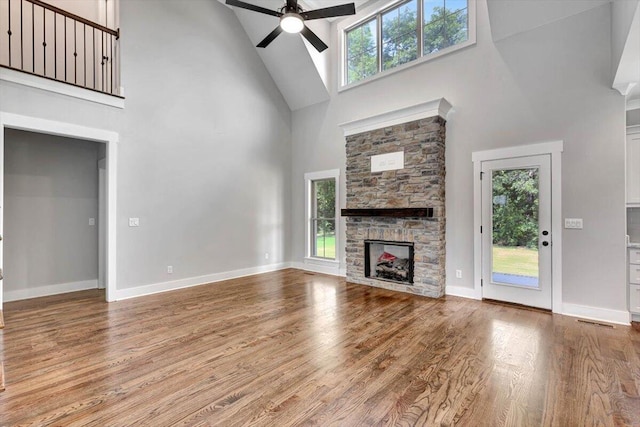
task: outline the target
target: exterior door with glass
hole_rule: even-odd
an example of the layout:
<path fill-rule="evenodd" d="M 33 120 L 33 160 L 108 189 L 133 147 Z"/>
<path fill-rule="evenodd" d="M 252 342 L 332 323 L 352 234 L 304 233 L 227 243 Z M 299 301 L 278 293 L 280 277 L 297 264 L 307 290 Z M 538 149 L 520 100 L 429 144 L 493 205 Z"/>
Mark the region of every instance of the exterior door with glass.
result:
<path fill-rule="evenodd" d="M 550 154 L 507 159 L 483 161 L 481 165 L 482 193 L 482 299 L 492 299 L 546 309 L 552 309 L 551 238 L 551 183 Z"/>

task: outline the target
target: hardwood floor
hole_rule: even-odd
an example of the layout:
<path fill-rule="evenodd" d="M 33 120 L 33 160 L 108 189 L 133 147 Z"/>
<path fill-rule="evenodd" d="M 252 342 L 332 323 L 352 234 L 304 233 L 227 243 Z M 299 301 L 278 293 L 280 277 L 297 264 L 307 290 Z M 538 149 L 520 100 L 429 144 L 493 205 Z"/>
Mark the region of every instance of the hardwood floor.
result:
<path fill-rule="evenodd" d="M 2 347 L 7 391 L 0 394 L 0 426 L 158 426 L 251 425 L 274 426 L 304 425 L 495 426 L 640 426 L 640 331 L 625 326 L 606 327 L 578 322 L 573 318 L 453 297 L 436 300 L 345 283 L 344 279 L 288 270 L 108 304 L 98 290 L 5 304 Z"/>

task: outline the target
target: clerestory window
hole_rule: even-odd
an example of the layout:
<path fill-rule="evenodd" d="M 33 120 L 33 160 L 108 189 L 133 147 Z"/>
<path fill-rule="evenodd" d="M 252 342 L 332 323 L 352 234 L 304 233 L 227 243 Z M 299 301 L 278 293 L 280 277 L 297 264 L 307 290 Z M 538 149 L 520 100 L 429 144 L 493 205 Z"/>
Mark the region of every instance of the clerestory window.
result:
<path fill-rule="evenodd" d="M 475 33 L 471 29 L 475 28 L 475 14 L 470 12 L 471 6 L 468 0 L 406 0 L 396 1 L 344 30 L 344 72 L 343 85 L 347 86 L 370 78 L 376 75 L 419 60 L 438 56 L 465 46 L 475 42 Z"/>

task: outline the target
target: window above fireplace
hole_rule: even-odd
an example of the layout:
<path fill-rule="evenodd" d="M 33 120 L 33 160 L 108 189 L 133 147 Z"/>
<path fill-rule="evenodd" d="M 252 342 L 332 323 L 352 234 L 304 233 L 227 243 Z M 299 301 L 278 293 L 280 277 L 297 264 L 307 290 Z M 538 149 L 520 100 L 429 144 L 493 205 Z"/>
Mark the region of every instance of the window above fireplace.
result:
<path fill-rule="evenodd" d="M 342 48 L 341 90 L 347 89 L 429 60 L 448 54 L 465 47 L 475 44 L 475 1 L 461 0 L 394 0 L 386 2 L 378 3 L 359 11 L 355 16 L 345 19 L 338 24 Z"/>

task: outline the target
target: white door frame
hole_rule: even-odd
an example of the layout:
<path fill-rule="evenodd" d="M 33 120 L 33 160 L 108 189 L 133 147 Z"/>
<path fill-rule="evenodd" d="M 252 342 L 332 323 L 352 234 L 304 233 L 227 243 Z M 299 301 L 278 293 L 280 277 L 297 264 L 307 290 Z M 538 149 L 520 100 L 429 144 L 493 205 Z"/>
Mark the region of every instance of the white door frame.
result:
<path fill-rule="evenodd" d="M 117 188 L 117 146 L 119 139 L 119 134 L 115 132 L 73 124 L 8 113 L 0 111 L 0 174 L 4 174 L 4 129 L 13 129 L 99 142 L 106 144 L 107 173 L 107 207 L 106 214 L 107 218 L 106 243 L 107 262 L 106 269 L 106 301 L 112 301 L 116 299 L 116 212 Z M 0 179 L 0 234 L 3 230 L 3 213 L 1 209 L 3 205 L 4 179 Z M 3 286 L 0 286 L 0 309 L 2 309 L 3 299 Z M 2 262 L 2 249 L 0 245 L 0 266 Z"/>
<path fill-rule="evenodd" d="M 482 235 L 480 231 L 482 215 L 482 182 L 480 178 L 481 164 L 484 161 L 549 154 L 551 158 L 551 230 L 553 241 L 551 250 L 552 258 L 552 312 L 557 313 L 562 313 L 562 241 L 561 154 L 563 150 L 563 141 L 552 141 L 543 143 L 510 147 L 475 152 L 471 153 L 474 167 L 474 297 L 482 300 L 482 289 L 481 285 L 482 273 Z"/>

